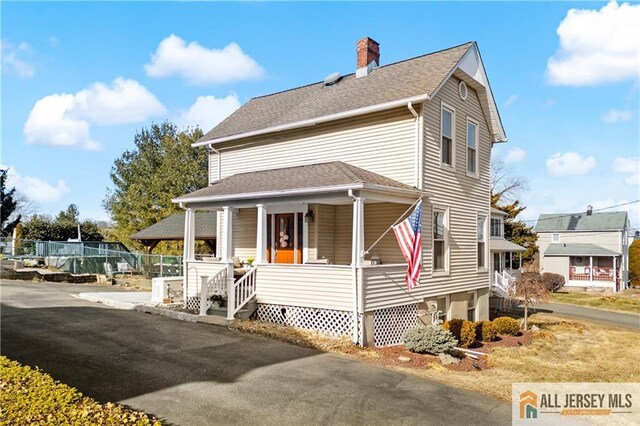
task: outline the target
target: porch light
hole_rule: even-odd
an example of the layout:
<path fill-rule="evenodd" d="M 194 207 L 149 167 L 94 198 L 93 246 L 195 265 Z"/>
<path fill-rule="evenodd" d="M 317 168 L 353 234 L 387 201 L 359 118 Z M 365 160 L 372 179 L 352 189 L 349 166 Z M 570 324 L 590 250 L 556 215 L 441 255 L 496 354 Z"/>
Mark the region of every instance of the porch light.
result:
<path fill-rule="evenodd" d="M 312 210 L 308 210 L 304 217 L 305 222 L 308 223 L 313 223 L 314 219 L 314 211 Z"/>

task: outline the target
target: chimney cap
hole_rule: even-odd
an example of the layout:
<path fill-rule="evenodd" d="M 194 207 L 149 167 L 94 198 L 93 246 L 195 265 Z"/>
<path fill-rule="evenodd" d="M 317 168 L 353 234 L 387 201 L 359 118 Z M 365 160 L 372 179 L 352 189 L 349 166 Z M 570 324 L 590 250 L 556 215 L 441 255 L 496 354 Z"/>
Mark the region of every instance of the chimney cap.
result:
<path fill-rule="evenodd" d="M 593 207 L 592 205 L 588 205 L 587 208 L 586 213 L 589 217 L 591 215 L 593 211 Z"/>

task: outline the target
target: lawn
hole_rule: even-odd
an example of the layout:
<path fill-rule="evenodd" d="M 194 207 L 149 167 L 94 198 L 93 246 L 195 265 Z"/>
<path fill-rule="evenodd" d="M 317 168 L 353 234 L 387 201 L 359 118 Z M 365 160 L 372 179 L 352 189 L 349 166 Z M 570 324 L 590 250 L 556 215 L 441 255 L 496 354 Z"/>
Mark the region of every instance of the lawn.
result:
<path fill-rule="evenodd" d="M 558 293 L 550 293 L 550 299 L 553 302 L 578 305 L 609 310 L 635 313 L 640 314 L 640 289 L 629 289 L 614 295 L 606 295 L 580 292 Z"/>
<path fill-rule="evenodd" d="M 234 324 L 235 329 L 258 334 L 300 345 L 343 354 L 390 368 L 417 375 L 450 385 L 467 389 L 494 397 L 506 402 L 511 401 L 511 384 L 515 382 L 562 382 L 640 382 L 640 363 L 634 362 L 640 352 L 640 333 L 630 330 L 586 322 L 563 319 L 546 314 L 535 314 L 530 317 L 530 323 L 540 327 L 525 344 L 508 347 L 493 347 L 487 359 L 479 364 L 482 369 L 457 371 L 430 360 L 430 355 L 409 354 L 413 360 L 404 367 L 402 362 L 394 362 L 379 348 L 362 348 L 352 345 L 348 339 L 336 340 L 311 332 L 253 321 L 244 321 Z"/>

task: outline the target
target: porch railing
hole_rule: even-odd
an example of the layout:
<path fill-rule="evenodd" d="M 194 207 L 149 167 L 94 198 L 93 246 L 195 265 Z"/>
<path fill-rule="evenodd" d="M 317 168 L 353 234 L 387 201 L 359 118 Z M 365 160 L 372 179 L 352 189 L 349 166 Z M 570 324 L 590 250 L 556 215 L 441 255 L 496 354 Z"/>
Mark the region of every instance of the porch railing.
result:
<path fill-rule="evenodd" d="M 493 289 L 496 293 L 502 297 L 511 297 L 515 292 L 515 284 L 516 278 L 510 274 L 506 270 L 501 273 L 497 271 L 494 271 L 494 278 Z"/>
<path fill-rule="evenodd" d="M 246 273 L 233 285 L 232 293 L 228 295 L 228 300 L 227 319 L 231 320 L 235 318 L 235 314 L 243 308 L 256 294 L 256 266 L 248 269 Z"/>
<path fill-rule="evenodd" d="M 597 281 L 614 282 L 614 270 L 611 268 L 593 267 L 593 273 L 590 272 L 588 267 L 584 267 L 584 272 L 576 273 L 575 267 L 571 267 L 569 273 L 569 279 L 579 281 Z"/>
<path fill-rule="evenodd" d="M 200 298 L 199 313 L 202 316 L 206 315 L 207 310 L 211 307 L 212 303 L 209 298 L 213 295 L 224 296 L 227 292 L 227 268 L 221 270 L 215 275 L 211 277 L 207 276 L 201 276 Z"/>

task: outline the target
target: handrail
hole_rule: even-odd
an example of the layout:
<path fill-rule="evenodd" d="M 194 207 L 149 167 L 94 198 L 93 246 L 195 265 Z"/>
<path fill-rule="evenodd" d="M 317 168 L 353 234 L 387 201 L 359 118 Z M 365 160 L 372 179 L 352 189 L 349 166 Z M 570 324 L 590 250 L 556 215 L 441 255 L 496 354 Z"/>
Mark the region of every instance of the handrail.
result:
<path fill-rule="evenodd" d="M 234 297 L 229 299 L 230 302 L 233 298 L 233 303 L 228 306 L 227 319 L 234 319 L 236 313 L 242 309 L 256 294 L 256 267 L 250 267 L 247 271 L 233 286 Z"/>
<path fill-rule="evenodd" d="M 220 296 L 226 293 L 226 289 L 227 269 L 222 269 L 217 274 L 212 277 L 206 276 L 201 276 L 200 301 L 200 311 L 199 315 L 204 316 L 211 305 L 209 298 L 209 294 L 215 294 L 216 289 L 221 293 Z"/>

